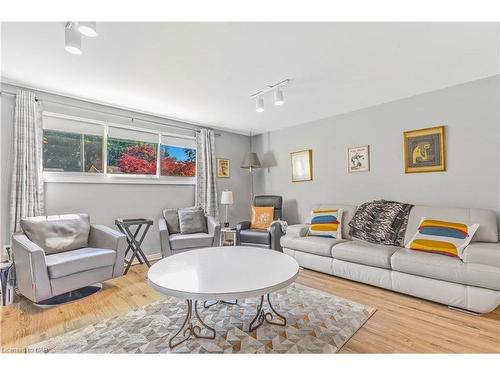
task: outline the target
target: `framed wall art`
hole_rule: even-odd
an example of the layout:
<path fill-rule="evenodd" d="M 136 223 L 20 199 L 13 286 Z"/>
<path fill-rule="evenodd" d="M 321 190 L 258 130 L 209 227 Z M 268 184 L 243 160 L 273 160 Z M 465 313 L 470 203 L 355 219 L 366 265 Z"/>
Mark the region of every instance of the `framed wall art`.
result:
<path fill-rule="evenodd" d="M 361 172 L 365 172 L 370 170 L 370 161 L 369 144 L 364 146 L 351 147 L 347 149 L 348 161 L 348 173 Z"/>
<path fill-rule="evenodd" d="M 405 173 L 437 172 L 446 170 L 445 155 L 445 127 L 443 126 L 428 128 L 403 132 L 403 144 L 404 166 Z"/>
<path fill-rule="evenodd" d="M 230 178 L 230 159 L 221 158 L 217 158 L 217 177 L 220 178 Z"/>
<path fill-rule="evenodd" d="M 312 150 L 304 150 L 302 151 L 292 152 L 290 155 L 291 160 L 292 176 L 292 182 L 312 181 Z"/>

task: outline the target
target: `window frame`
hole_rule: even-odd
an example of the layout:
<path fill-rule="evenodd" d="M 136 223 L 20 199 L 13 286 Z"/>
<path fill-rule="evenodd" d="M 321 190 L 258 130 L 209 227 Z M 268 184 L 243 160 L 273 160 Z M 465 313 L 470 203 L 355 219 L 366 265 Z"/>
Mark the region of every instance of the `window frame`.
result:
<path fill-rule="evenodd" d="M 175 138 L 189 139 L 195 141 L 196 137 L 192 136 L 160 131 L 111 122 L 91 119 L 47 111 L 42 111 L 42 122 L 44 117 L 50 117 L 100 125 L 103 127 L 103 147 L 102 151 L 103 159 L 103 173 L 49 171 L 43 170 L 43 178 L 45 183 L 94 183 L 117 184 L 163 184 L 186 185 L 195 185 L 196 181 L 197 169 L 194 177 L 171 176 L 161 176 L 160 164 L 161 154 L 161 142 L 162 136 L 167 136 Z M 149 133 L 157 135 L 156 150 L 156 175 L 132 174 L 118 174 L 108 173 L 108 154 L 107 150 L 109 129 L 111 127 L 126 129 L 145 133 Z M 73 132 L 69 128 L 67 133 L 76 134 L 84 134 L 86 133 Z M 196 158 L 199 153 L 196 152 Z M 140 120 L 146 122 L 147 120 Z M 42 129 L 42 132 L 46 129 Z"/>

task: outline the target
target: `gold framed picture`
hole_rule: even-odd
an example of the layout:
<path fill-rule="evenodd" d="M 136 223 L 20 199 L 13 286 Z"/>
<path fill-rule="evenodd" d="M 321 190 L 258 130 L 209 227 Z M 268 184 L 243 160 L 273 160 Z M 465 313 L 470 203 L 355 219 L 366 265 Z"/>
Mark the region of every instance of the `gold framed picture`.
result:
<path fill-rule="evenodd" d="M 364 146 L 351 147 L 347 149 L 348 161 L 348 172 L 350 173 L 361 172 L 365 172 L 370 170 L 370 163 L 369 144 Z"/>
<path fill-rule="evenodd" d="M 217 177 L 220 178 L 230 178 L 230 160 L 228 159 L 221 158 L 217 158 Z"/>
<path fill-rule="evenodd" d="M 312 150 L 304 150 L 302 151 L 292 152 L 290 155 L 291 160 L 292 176 L 292 182 L 297 182 L 312 181 Z"/>
<path fill-rule="evenodd" d="M 409 131 L 403 132 L 403 144 L 404 166 L 405 173 L 437 172 L 446 170 L 445 155 L 445 126 L 438 126 L 430 128 Z"/>

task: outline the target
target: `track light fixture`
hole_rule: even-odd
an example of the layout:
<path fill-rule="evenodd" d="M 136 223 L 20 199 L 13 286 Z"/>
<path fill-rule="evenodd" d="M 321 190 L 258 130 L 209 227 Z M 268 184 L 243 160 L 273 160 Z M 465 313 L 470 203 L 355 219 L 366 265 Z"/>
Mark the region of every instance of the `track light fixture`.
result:
<path fill-rule="evenodd" d="M 81 42 L 81 34 L 77 30 L 72 22 L 68 22 L 65 27 L 65 49 L 70 53 L 78 55 L 82 55 Z"/>
<path fill-rule="evenodd" d="M 93 37 L 97 36 L 96 22 L 67 22 L 65 25 L 65 49 L 70 53 L 80 55 L 82 54 L 81 40 L 81 36 L 84 35 L 89 37 Z"/>
<path fill-rule="evenodd" d="M 262 97 L 258 97 L 257 99 L 256 97 L 256 111 L 259 112 L 264 112 L 264 99 Z"/>
<path fill-rule="evenodd" d="M 264 112 L 264 101 L 263 96 L 267 93 L 273 91 L 274 93 L 274 104 L 278 106 L 284 104 L 284 100 L 283 87 L 287 85 L 291 82 L 291 79 L 286 79 L 275 84 L 266 86 L 266 87 L 251 95 L 251 98 L 255 99 L 256 103 L 256 112 Z"/>

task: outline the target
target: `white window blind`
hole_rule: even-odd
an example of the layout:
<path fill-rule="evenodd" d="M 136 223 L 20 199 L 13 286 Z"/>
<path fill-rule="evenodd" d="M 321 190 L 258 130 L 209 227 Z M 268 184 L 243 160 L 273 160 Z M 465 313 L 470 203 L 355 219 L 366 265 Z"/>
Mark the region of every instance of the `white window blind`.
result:
<path fill-rule="evenodd" d="M 158 144 L 158 133 L 144 132 L 146 131 L 136 130 L 125 128 L 117 127 L 110 124 L 108 131 L 108 138 L 115 138 L 119 139 L 136 141 L 152 143 Z"/>
<path fill-rule="evenodd" d="M 43 129 L 48 130 L 72 133 L 102 136 L 104 135 L 104 125 L 96 123 L 88 122 L 69 117 L 59 117 L 43 113 Z"/>
<path fill-rule="evenodd" d="M 175 137 L 177 136 L 171 135 L 163 135 L 162 133 L 161 140 L 161 144 L 164 145 L 180 147 L 187 148 L 196 149 L 196 143 L 195 139 L 191 138 Z"/>

